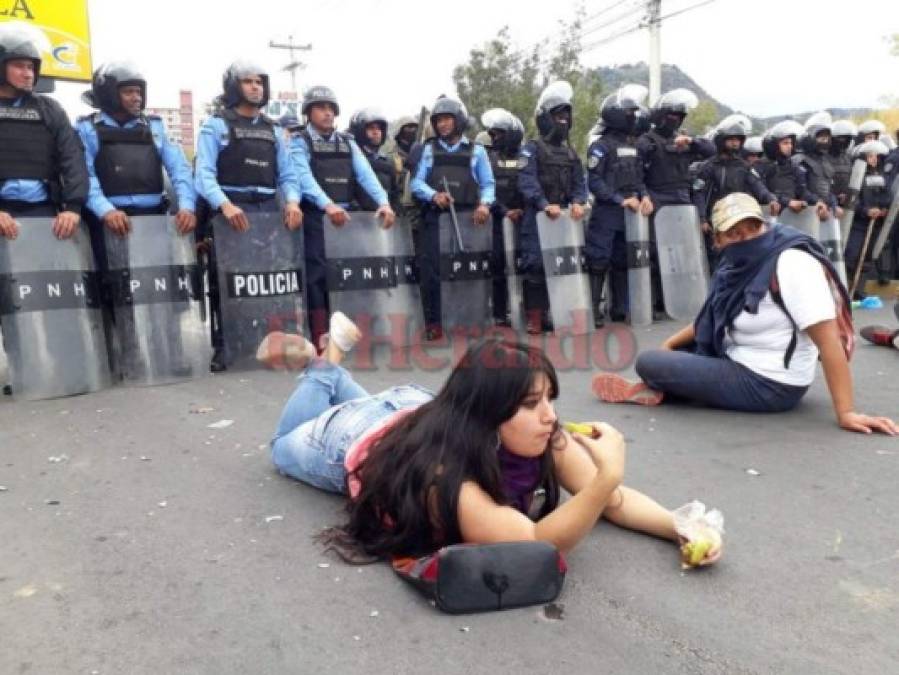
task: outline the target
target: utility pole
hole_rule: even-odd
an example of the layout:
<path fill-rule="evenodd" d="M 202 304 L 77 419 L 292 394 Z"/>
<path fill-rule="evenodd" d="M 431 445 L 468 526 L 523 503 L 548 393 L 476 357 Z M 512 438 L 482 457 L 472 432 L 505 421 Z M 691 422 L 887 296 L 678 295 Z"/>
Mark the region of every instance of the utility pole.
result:
<path fill-rule="evenodd" d="M 661 11 L 661 0 L 647 0 L 647 21 L 649 32 L 650 47 L 649 60 L 649 100 L 652 105 L 661 96 L 661 47 L 660 43 Z"/>
<path fill-rule="evenodd" d="M 297 94 L 296 83 L 296 70 L 299 68 L 304 68 L 305 64 L 295 58 L 295 51 L 310 51 L 312 47 L 311 43 L 304 45 L 295 44 L 292 35 L 290 35 L 286 44 L 280 43 L 270 40 L 269 47 L 275 49 L 285 49 L 289 51 L 290 62 L 281 69 L 287 71 L 291 74 L 291 87 L 294 93 Z"/>

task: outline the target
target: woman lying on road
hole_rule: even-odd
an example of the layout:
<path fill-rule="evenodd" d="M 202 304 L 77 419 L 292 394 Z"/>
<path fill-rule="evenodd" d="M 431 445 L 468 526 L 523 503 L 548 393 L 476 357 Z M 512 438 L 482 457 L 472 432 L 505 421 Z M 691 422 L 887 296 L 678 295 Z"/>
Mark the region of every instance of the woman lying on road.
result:
<path fill-rule="evenodd" d="M 342 315 L 334 314 L 325 358 L 312 358 L 285 407 L 272 444 L 272 459 L 278 471 L 325 490 L 350 495 L 348 523 L 332 530 L 331 542 L 345 558 L 427 555 L 448 544 L 543 540 L 564 552 L 570 550 L 590 532 L 600 517 L 627 528 L 677 542 L 673 513 L 640 492 L 622 485 L 626 445 L 620 432 L 605 423 L 592 423 L 595 438 L 561 430 L 553 403 L 559 392 L 555 370 L 542 352 L 522 345 L 486 339 L 469 349 L 436 396 L 415 385 L 396 386 L 371 396 L 337 363 L 359 337 L 354 325 Z M 702 562 L 713 563 L 721 556 L 721 538 L 710 532 L 716 541 Z M 312 350 L 300 345 L 293 353 L 313 354 Z M 561 487 L 573 495 L 569 500 L 560 499 Z"/>
<path fill-rule="evenodd" d="M 851 352 L 853 338 L 846 292 L 818 242 L 791 227 L 766 225 L 757 201 L 745 193 L 732 193 L 715 204 L 712 217 L 716 246 L 721 252 L 720 264 L 712 280 L 710 293 L 695 322 L 666 340 L 661 349 L 639 354 L 635 369 L 643 381 L 634 383 L 612 373 L 600 373 L 593 378 L 593 391 L 602 401 L 659 404 L 666 395 L 695 401 L 709 406 L 748 412 L 778 412 L 793 409 L 814 381 L 816 363 L 820 357 L 838 423 L 843 429 L 866 433 L 877 431 L 896 436 L 899 428 L 891 419 L 856 413 L 847 354 Z"/>

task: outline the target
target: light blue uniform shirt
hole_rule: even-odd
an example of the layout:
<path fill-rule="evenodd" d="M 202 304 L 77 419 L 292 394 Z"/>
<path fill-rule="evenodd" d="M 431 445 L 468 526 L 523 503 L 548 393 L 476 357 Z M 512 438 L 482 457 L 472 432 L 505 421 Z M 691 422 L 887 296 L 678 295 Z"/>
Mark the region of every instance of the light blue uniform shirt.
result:
<path fill-rule="evenodd" d="M 49 200 L 49 193 L 46 185 L 43 181 L 32 179 L 6 179 L 0 186 L 0 199 L 5 200 L 11 200 L 27 202 L 43 202 Z M 12 103 L 12 107 L 20 107 L 22 102 L 22 97 L 19 97 Z"/>
<path fill-rule="evenodd" d="M 472 151 L 471 164 L 471 174 L 479 186 L 480 196 L 480 203 L 490 206 L 495 200 L 495 180 L 488 156 L 483 146 L 475 145 Z M 426 183 L 433 165 L 433 151 L 431 143 L 425 143 L 413 180 L 409 183 L 413 195 L 420 201 L 430 203 L 437 191 Z M 463 144 L 467 145 L 471 142 L 463 136 L 457 143 L 451 146 L 441 140 L 436 141 L 448 152 L 457 152 Z"/>
<path fill-rule="evenodd" d="M 221 186 L 217 180 L 217 164 L 219 153 L 228 145 L 230 138 L 227 124 L 222 117 L 210 117 L 201 128 L 198 140 L 195 168 L 195 185 L 197 193 L 205 199 L 213 209 L 217 209 L 228 200 L 223 190 L 235 192 L 250 192 L 273 195 L 276 191 L 266 186 Z M 295 167 L 291 161 L 279 126 L 275 125 L 277 174 L 277 181 L 284 202 L 300 202 L 300 188 Z M 261 116 L 257 116 L 252 123 L 259 123 Z"/>
<path fill-rule="evenodd" d="M 193 175 L 181 147 L 173 143 L 168 139 L 163 121 L 157 118 L 133 118 L 121 125 L 112 117 L 104 112 L 99 112 L 99 123 L 112 127 L 128 129 L 141 125 L 149 125 L 155 145 L 177 196 L 179 209 L 196 211 L 196 192 L 193 186 Z M 142 194 L 114 196 L 107 198 L 103 192 L 95 171 L 95 158 L 99 151 L 99 141 L 94 124 L 94 115 L 78 120 L 76 130 L 83 142 L 90 184 L 86 206 L 99 218 L 117 208 L 129 207 L 150 208 L 158 206 L 162 199 L 162 194 Z"/>
<path fill-rule="evenodd" d="M 311 153 L 304 137 L 299 133 L 291 138 L 290 154 L 297 171 L 301 188 L 304 198 L 314 203 L 321 211 L 332 202 L 315 178 L 311 168 Z M 379 206 L 389 205 L 388 197 L 369 162 L 353 139 L 347 138 L 351 151 L 351 160 L 356 181 Z M 311 126 L 307 125 L 306 130 L 314 141 L 330 142 L 334 141 L 334 132 L 326 138 Z M 349 204 L 338 204 L 344 208 Z"/>

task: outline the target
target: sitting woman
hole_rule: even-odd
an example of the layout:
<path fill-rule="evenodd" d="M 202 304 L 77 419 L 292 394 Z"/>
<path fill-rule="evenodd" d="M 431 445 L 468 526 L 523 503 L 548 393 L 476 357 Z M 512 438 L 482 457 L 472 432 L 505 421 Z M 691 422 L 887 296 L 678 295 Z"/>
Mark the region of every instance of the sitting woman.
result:
<path fill-rule="evenodd" d="M 396 386 L 371 396 L 337 363 L 356 338 L 345 318 L 332 317 L 331 337 L 324 358 L 314 357 L 303 373 L 282 414 L 272 446 L 272 460 L 280 472 L 327 491 L 349 494 L 349 520 L 343 527 L 331 529 L 329 541 L 346 560 L 427 555 L 448 544 L 543 540 L 566 552 L 587 535 L 601 516 L 620 526 L 678 542 L 672 512 L 635 490 L 622 485 L 626 446 L 622 434 L 607 424 L 594 422 L 590 436 L 561 430 L 553 403 L 559 392 L 556 371 L 543 353 L 524 345 L 492 340 L 480 341 L 466 352 L 436 396 L 415 385 Z M 721 538 L 712 532 L 714 543 L 701 563 L 714 563 L 721 555 Z M 573 497 L 561 500 L 563 488 Z M 335 322 L 344 326 L 335 333 Z"/>
<path fill-rule="evenodd" d="M 867 433 L 878 431 L 895 436 L 899 428 L 890 418 L 864 415 L 854 410 L 852 381 L 848 361 L 853 339 L 847 292 L 821 246 L 813 239 L 789 226 L 767 226 L 758 203 L 745 193 L 732 193 L 715 204 L 712 217 L 716 247 L 721 251 L 720 264 L 712 280 L 710 293 L 695 322 L 667 339 L 660 350 L 645 351 L 637 357 L 636 370 L 643 382 L 631 382 L 613 373 L 600 373 L 593 378 L 593 392 L 605 402 L 632 402 L 655 406 L 666 396 L 691 400 L 712 407 L 751 412 L 781 412 L 795 407 L 813 382 L 819 355 L 838 422 L 843 429 Z"/>

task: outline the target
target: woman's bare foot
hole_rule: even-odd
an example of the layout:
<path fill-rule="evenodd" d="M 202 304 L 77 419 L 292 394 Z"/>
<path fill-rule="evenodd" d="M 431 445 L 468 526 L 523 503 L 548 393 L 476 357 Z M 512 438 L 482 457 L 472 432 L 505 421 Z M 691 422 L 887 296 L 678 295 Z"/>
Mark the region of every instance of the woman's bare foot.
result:
<path fill-rule="evenodd" d="M 329 323 L 329 331 L 322 339 L 325 359 L 330 362 L 336 364 L 340 363 L 344 355 L 350 351 L 362 337 L 362 333 L 355 324 L 344 314 L 338 311 L 331 315 Z"/>
<path fill-rule="evenodd" d="M 600 400 L 610 403 L 631 403 L 649 406 L 660 405 L 665 393 L 651 389 L 642 381 L 631 381 L 619 375 L 612 373 L 599 373 L 593 377 L 591 387 L 592 391 Z"/>

